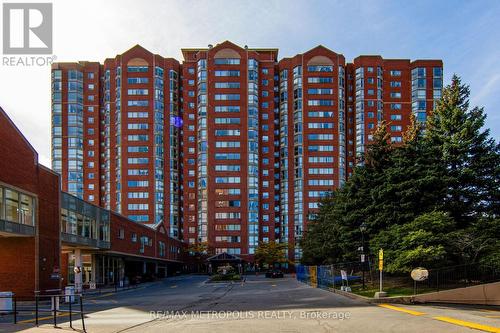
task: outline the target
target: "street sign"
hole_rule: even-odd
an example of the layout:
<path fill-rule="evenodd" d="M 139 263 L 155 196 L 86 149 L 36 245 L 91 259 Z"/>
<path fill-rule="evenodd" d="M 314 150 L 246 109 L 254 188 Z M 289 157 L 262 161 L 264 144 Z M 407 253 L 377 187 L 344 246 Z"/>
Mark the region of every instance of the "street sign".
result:
<path fill-rule="evenodd" d="M 365 254 L 361 254 L 361 262 L 364 263 L 365 261 Z"/>
<path fill-rule="evenodd" d="M 383 249 L 380 249 L 379 252 L 379 270 L 382 271 L 383 269 Z"/>
<path fill-rule="evenodd" d="M 383 288 L 383 249 L 380 249 L 379 252 L 379 268 L 380 280 L 379 278 L 380 285 L 379 289 L 382 294 Z"/>
<path fill-rule="evenodd" d="M 347 272 L 345 270 L 341 270 L 341 274 L 342 280 L 347 280 Z"/>
<path fill-rule="evenodd" d="M 411 273 L 411 276 L 414 281 L 423 281 L 427 279 L 429 275 L 429 274 L 428 270 L 422 267 L 418 267 L 414 269 L 413 269 Z"/>

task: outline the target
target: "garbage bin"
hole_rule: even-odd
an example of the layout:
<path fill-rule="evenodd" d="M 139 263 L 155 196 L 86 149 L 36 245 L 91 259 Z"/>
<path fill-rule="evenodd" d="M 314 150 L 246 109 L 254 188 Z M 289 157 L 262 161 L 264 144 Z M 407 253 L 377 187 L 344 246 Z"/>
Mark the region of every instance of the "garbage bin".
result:
<path fill-rule="evenodd" d="M 9 313 L 13 311 L 13 304 L 12 302 L 13 292 L 8 291 L 10 292 L 0 292 L 0 313 Z"/>
<path fill-rule="evenodd" d="M 66 286 L 65 289 L 65 302 L 68 303 L 74 303 L 75 301 L 75 287 L 73 286 Z"/>

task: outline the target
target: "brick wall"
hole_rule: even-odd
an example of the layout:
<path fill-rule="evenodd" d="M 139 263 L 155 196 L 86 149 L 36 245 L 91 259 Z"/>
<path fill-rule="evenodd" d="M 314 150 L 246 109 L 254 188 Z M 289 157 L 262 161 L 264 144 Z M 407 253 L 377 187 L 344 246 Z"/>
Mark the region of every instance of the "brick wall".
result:
<path fill-rule="evenodd" d="M 59 176 L 48 169 L 38 164 L 38 155 L 2 109 L 0 107 L 0 181 L 3 185 L 34 196 L 37 200 L 37 211 L 36 220 L 37 228 L 35 237 L 0 237 L 0 291 L 13 291 L 19 295 L 32 295 L 35 289 L 42 290 L 58 288 L 60 284 L 58 280 L 51 280 L 50 276 L 54 269 L 60 267 L 59 218 Z"/>

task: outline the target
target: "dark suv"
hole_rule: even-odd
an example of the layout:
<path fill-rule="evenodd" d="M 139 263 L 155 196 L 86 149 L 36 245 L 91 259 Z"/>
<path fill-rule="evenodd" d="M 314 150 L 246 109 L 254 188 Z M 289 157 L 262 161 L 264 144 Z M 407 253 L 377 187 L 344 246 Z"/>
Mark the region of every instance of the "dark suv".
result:
<path fill-rule="evenodd" d="M 277 269 L 273 269 L 266 272 L 265 277 L 268 278 L 283 278 L 284 276 L 283 272 Z"/>

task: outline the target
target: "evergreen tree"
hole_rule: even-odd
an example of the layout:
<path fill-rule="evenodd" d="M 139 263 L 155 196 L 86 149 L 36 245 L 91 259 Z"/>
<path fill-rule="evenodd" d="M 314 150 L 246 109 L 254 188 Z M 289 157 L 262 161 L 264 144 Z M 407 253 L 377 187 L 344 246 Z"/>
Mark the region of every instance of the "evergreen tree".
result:
<path fill-rule="evenodd" d="M 460 77 L 454 75 L 450 85 L 443 90 L 442 99 L 438 102 L 433 114 L 428 118 L 426 133 L 426 138 L 446 169 L 446 178 L 447 192 L 444 198 L 445 210 L 449 212 L 461 227 L 467 227 L 478 216 L 483 214 L 499 216 L 500 210 L 500 147 L 489 135 L 489 129 L 482 130 L 486 116 L 483 109 L 478 107 L 469 108 L 469 99 L 470 91 L 468 86 L 461 83 Z"/>

